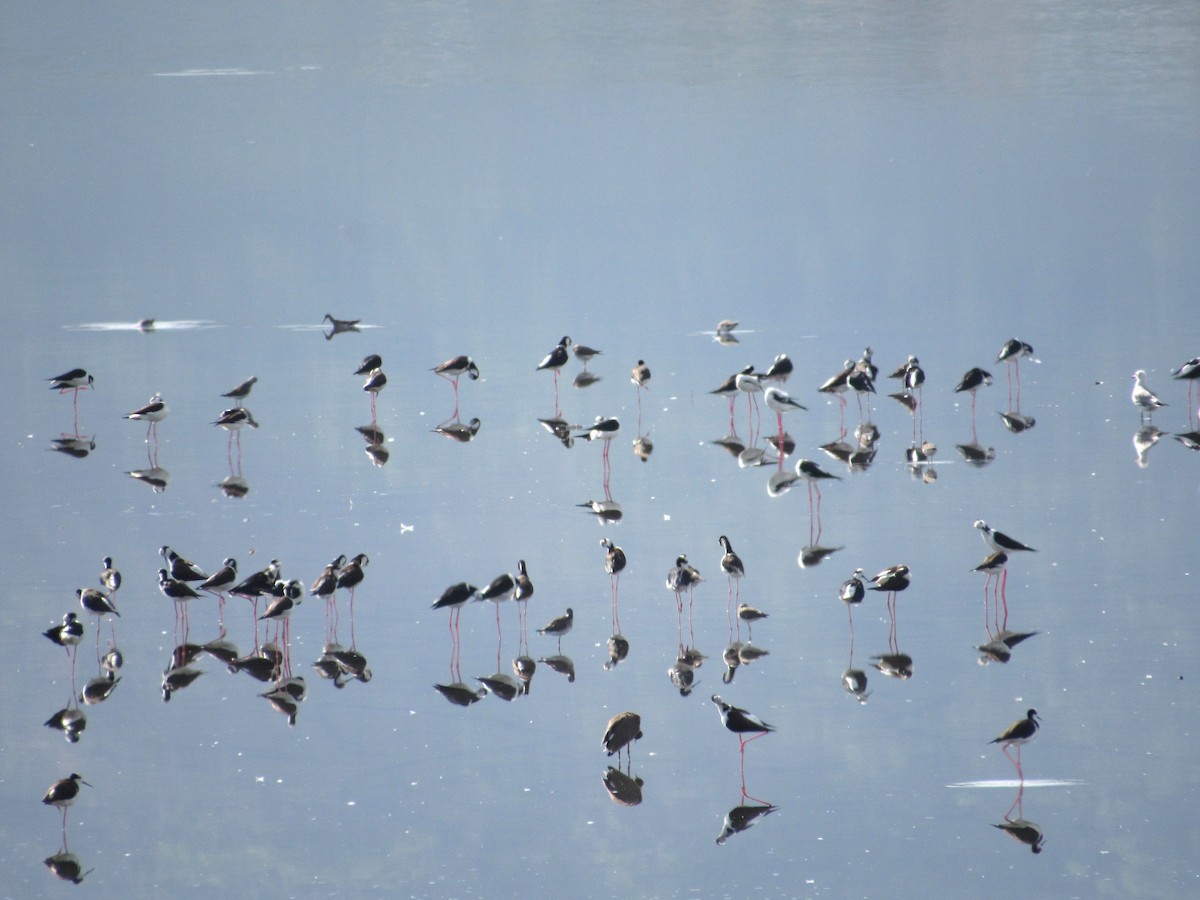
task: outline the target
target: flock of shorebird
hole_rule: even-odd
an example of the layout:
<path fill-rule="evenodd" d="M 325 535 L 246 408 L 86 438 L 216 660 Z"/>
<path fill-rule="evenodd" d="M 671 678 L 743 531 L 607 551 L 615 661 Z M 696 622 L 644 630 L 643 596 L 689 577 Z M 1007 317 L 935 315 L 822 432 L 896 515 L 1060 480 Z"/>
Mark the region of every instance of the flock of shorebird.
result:
<path fill-rule="evenodd" d="M 287 648 L 287 621 L 306 593 L 301 581 L 280 579 L 278 563 L 239 580 L 236 561 L 228 557 L 211 577 L 168 547 L 163 547 L 164 568 L 158 571 L 159 590 L 181 608 L 186 634 L 186 603 L 204 592 L 224 598 L 225 592 L 254 600 L 256 633 L 259 620 L 282 623 Z M 792 373 L 794 364 L 782 353 L 764 372 L 747 366 L 710 393 L 729 398 L 732 423 L 734 398 L 762 394 L 767 407 L 776 413 L 780 448 L 784 445 L 783 416 L 806 408 L 781 387 Z M 499 600 L 527 601 L 534 591 L 523 559 L 516 575 L 502 574 L 481 590 L 464 582 L 448 587 L 432 608 L 451 610 L 453 631 L 463 604 L 472 599 L 495 601 L 499 628 Z M 866 589 L 885 593 L 894 629 L 895 595 L 910 586 L 909 566 L 896 564 L 864 582 L 862 568 L 841 585 L 838 597 L 849 606 L 862 602 Z M 836 396 L 843 411 L 848 390 L 861 397 L 874 393 L 878 371 L 868 347 L 859 361 L 847 360 L 842 369 L 819 387 L 818 392 Z M 747 743 L 776 729 L 757 715 L 711 695 L 724 727 L 738 736 L 742 767 L 742 790 L 745 798 L 744 752 Z M 351 590 L 363 579 L 368 556 L 361 554 L 348 561 L 343 555 L 326 567 L 307 591 L 328 600 L 339 589 Z M 104 559 L 100 587 L 76 590 L 82 610 L 98 618 L 120 615 L 112 601 L 122 580 L 109 557 Z M 992 551 L 974 570 L 1004 578 L 1009 554 L 1034 549 L 978 521 L 974 524 Z M 600 744 L 608 756 L 628 754 L 632 743 L 643 737 L 641 716 L 626 710 L 608 721 Z M 236 401 L 212 423 L 229 431 L 231 441 L 243 426 L 259 427 L 244 403 L 258 379 L 252 377 L 221 396 Z M 558 412 L 558 377 L 571 352 L 584 367 L 602 352 L 563 337 L 535 368 L 554 374 L 556 416 Z M 1021 773 L 1020 747 L 1035 736 L 1040 720 L 1032 709 L 993 740 Z M 892 396 L 917 416 L 925 373 L 912 355 L 890 375 L 900 381 L 904 390 Z M 460 376 L 479 379 L 480 369 L 471 357 L 462 354 L 432 368 L 433 373 L 453 383 L 457 418 Z M 63 811 L 65 831 L 66 811 L 87 782 L 76 772 L 50 786 L 42 801 Z M 157 442 L 157 425 L 170 413 L 166 402 L 158 394 L 123 418 L 148 424 L 146 440 Z M 375 399 L 387 383 L 379 354 L 367 356 L 354 373 L 367 376 L 362 389 L 370 394 L 373 424 L 375 420 Z M 66 613 L 61 623 L 44 632 L 47 638 L 71 651 L 83 638 L 83 625 L 75 611 Z M 94 388 L 95 378 L 83 369 L 73 369 L 49 380 L 52 389 L 73 393 L 77 419 L 79 391 Z M 666 577 L 681 612 L 682 593 L 703 579 L 682 555 Z M 621 430 L 617 418 L 600 417 L 573 437 L 604 442 L 606 477 L 610 442 Z M 1166 404 L 1145 386 L 1145 370 L 1136 371 L 1131 399 L 1144 419 Z M 992 383 L 992 374 L 975 366 L 964 374 L 953 391 L 971 394 L 973 418 L 976 391 Z M 720 568 L 733 583 L 745 575 L 745 566 L 723 534 Z M 1032 358 L 1033 347 L 1014 338 L 1003 344 L 996 360 L 1016 367 L 1022 358 Z M 800 458 L 795 465 L 796 477 L 812 485 L 835 477 L 810 460 Z M 537 631 L 560 640 L 573 626 L 573 610 L 569 608 Z M 624 552 L 605 538 L 605 570 L 615 579 L 626 564 Z M 1189 406 L 1191 383 L 1200 378 L 1200 356 L 1171 371 L 1172 378 L 1189 381 Z M 631 382 L 638 387 L 639 417 L 642 390 L 648 387 L 652 373 L 643 359 L 631 369 Z M 757 608 L 738 602 L 737 617 L 748 625 L 768 615 Z M 122 661 L 114 646 L 102 663 L 112 675 Z M 731 343 L 735 322 L 722 322 L 717 331 L 718 340 Z M 357 330 L 344 320 L 332 320 L 336 331 Z M 257 599 L 270 597 L 265 613 L 258 615 Z M 1015 760 L 1008 754 L 1010 747 L 1018 748 Z M 603 506 L 608 501 L 588 501 Z"/>

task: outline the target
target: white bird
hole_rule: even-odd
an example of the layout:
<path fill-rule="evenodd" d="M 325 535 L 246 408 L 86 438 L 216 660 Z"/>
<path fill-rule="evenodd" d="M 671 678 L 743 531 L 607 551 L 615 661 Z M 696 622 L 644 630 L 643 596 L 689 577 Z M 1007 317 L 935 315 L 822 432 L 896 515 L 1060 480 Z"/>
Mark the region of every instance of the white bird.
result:
<path fill-rule="evenodd" d="M 1168 406 L 1144 385 L 1145 371 L 1140 369 L 1133 374 L 1134 385 L 1131 396 L 1132 403 L 1140 409 L 1143 418 L 1148 417 L 1156 408 Z"/>

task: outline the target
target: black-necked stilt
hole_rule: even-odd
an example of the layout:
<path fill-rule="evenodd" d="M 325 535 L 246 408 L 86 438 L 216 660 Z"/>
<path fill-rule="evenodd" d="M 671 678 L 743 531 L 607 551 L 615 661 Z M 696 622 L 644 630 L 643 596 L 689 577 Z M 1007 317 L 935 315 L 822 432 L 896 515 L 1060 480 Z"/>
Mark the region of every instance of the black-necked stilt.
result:
<path fill-rule="evenodd" d="M 807 459 L 798 459 L 794 468 L 797 477 L 806 481 L 810 486 L 810 503 L 811 501 L 811 488 L 817 488 L 818 503 L 819 503 L 820 493 L 818 483 L 824 480 L 841 480 L 841 476 L 834 475 L 821 468 L 817 463 Z"/>
<path fill-rule="evenodd" d="M 365 553 L 360 553 L 354 557 L 341 568 L 338 575 L 337 584 L 338 589 L 348 589 L 350 593 L 350 602 L 351 626 L 353 632 L 354 618 L 354 604 L 356 587 L 364 580 L 365 574 L 364 570 L 370 560 Z"/>
<path fill-rule="evenodd" d="M 146 439 L 148 442 L 152 433 L 156 436 L 156 429 L 157 423 L 164 419 L 169 413 L 169 407 L 157 392 L 146 404 L 125 415 L 125 419 L 137 421 L 145 421 L 149 422 Z"/>
<path fill-rule="evenodd" d="M 737 385 L 737 378 L 741 375 L 749 375 L 753 373 L 754 365 L 748 365 L 739 372 L 731 375 L 718 387 L 708 392 L 713 395 L 724 397 L 728 399 L 730 411 L 730 431 L 734 433 L 734 404 L 739 392 Z"/>
<path fill-rule="evenodd" d="M 599 543 L 606 549 L 604 567 L 606 572 L 611 575 L 617 575 L 625 568 L 627 561 L 626 556 L 622 548 L 615 545 L 609 538 L 602 538 Z"/>
<path fill-rule="evenodd" d="M 855 365 L 855 369 L 868 375 L 873 383 L 878 377 L 879 369 L 873 362 L 873 349 L 868 345 L 864 350 L 860 359 Z"/>
<path fill-rule="evenodd" d="M 496 612 L 496 621 L 498 636 L 501 632 L 499 609 L 500 603 L 514 595 L 516 584 L 515 578 L 510 573 L 503 573 L 494 578 L 488 585 L 479 591 L 477 599 L 481 601 L 490 601 L 495 604 Z"/>
<path fill-rule="evenodd" d="M 1040 362 L 1033 357 L 1033 347 L 1029 344 L 1014 338 L 1005 342 L 1000 349 L 997 356 L 997 361 L 1006 363 L 1006 369 L 1008 377 L 1009 404 L 1012 408 L 1013 394 L 1012 390 L 1014 375 L 1015 375 L 1017 386 L 1017 409 L 1019 409 L 1020 397 L 1020 375 L 1019 362 L 1021 358 L 1028 357 L 1033 362 Z"/>
<path fill-rule="evenodd" d="M 378 354 L 370 354 L 365 357 L 354 371 L 354 375 L 368 375 L 377 370 L 382 369 L 382 357 Z"/>
<path fill-rule="evenodd" d="M 1171 371 L 1171 377 L 1175 379 L 1186 380 L 1191 380 L 1200 379 L 1200 357 L 1193 357 Z"/>
<path fill-rule="evenodd" d="M 376 400 L 379 393 L 387 384 L 387 376 L 382 370 L 377 368 L 371 371 L 367 379 L 362 386 L 362 390 L 369 393 L 370 397 L 372 416 L 372 424 L 375 424 Z"/>
<path fill-rule="evenodd" d="M 652 377 L 650 369 L 644 360 L 639 359 L 631 371 L 631 382 L 639 388 L 646 388 L 648 391 L 648 383 Z"/>
<path fill-rule="evenodd" d="M 94 383 L 94 377 L 81 368 L 76 368 L 47 380 L 51 382 L 50 388 L 59 392 L 74 391 L 91 388 Z"/>
<path fill-rule="evenodd" d="M 273 559 L 267 567 L 250 575 L 230 589 L 230 593 L 250 599 L 254 599 L 270 592 L 279 577 L 280 565 L 278 559 Z"/>
<path fill-rule="evenodd" d="M 979 367 L 973 367 L 966 372 L 955 387 L 953 392 L 969 392 L 971 396 L 972 416 L 974 421 L 976 402 L 976 392 L 981 387 L 992 385 L 992 375 Z"/>
<path fill-rule="evenodd" d="M 534 593 L 534 586 L 528 574 L 526 560 L 518 560 L 517 568 L 518 570 L 517 574 L 514 578 L 513 599 L 517 601 L 524 601 L 529 599 Z"/>
<path fill-rule="evenodd" d="M 871 579 L 872 586 L 870 590 L 886 592 L 890 594 L 894 594 L 907 588 L 910 584 L 910 570 L 908 566 L 901 564 L 884 569 Z"/>
<path fill-rule="evenodd" d="M 220 568 L 198 585 L 198 589 L 220 595 L 230 590 L 237 582 L 237 561 L 231 557 L 224 560 Z"/>
<path fill-rule="evenodd" d="M 861 603 L 865 595 L 865 587 L 862 578 L 865 571 L 861 568 L 857 568 L 851 577 L 842 583 L 839 590 L 839 599 L 849 605 Z"/>
<path fill-rule="evenodd" d="M 484 698 L 487 694 L 486 688 L 482 687 L 476 689 L 463 682 L 454 682 L 447 684 L 436 684 L 432 686 L 446 699 L 453 704 L 466 707 Z"/>
<path fill-rule="evenodd" d="M 244 407 L 233 407 L 222 412 L 219 418 L 210 424 L 219 426 L 231 432 L 238 430 L 247 425 L 254 428 L 258 428 L 259 424 L 248 409 Z"/>
<path fill-rule="evenodd" d="M 1146 373 L 1140 369 L 1133 374 L 1134 385 L 1131 396 L 1132 403 L 1139 408 L 1142 418 L 1146 419 L 1152 414 L 1154 410 L 1168 405 L 1160 400 L 1155 394 L 1145 387 L 1144 381 Z"/>
<path fill-rule="evenodd" d="M 53 642 L 65 648 L 70 654 L 70 648 L 79 644 L 83 635 L 83 624 L 79 621 L 76 613 L 69 612 L 64 615 L 62 623 L 46 630 L 43 634 Z"/>
<path fill-rule="evenodd" d="M 1020 542 L 1001 532 L 994 530 L 982 519 L 978 519 L 973 523 L 973 527 L 979 530 L 985 543 L 994 550 L 1009 552 L 1021 551 L 1036 552 L 1035 549 Z"/>
<path fill-rule="evenodd" d="M 784 352 L 775 357 L 773 362 L 762 376 L 762 380 L 767 381 L 776 381 L 782 383 L 787 381 L 794 369 L 793 363 Z"/>
<path fill-rule="evenodd" d="M 989 578 L 997 573 L 1005 571 L 1008 559 L 1007 554 L 1003 551 L 996 550 L 989 554 L 980 564 L 973 568 L 973 571 L 983 573 L 989 576 Z"/>
<path fill-rule="evenodd" d="M 76 590 L 76 594 L 84 610 L 98 617 L 110 614 L 120 617 L 120 614 L 112 603 L 110 597 L 97 589 L 89 588 L 81 588 Z"/>
<path fill-rule="evenodd" d="M 788 393 L 773 385 L 766 388 L 764 392 L 764 401 L 769 408 L 776 412 L 779 437 L 776 445 L 782 460 L 783 452 L 782 446 L 784 441 L 783 414 L 798 410 L 808 410 L 805 406 L 794 400 Z"/>
<path fill-rule="evenodd" d="M 1031 345 L 1018 339 L 1014 338 L 1006 341 L 999 350 L 997 357 L 997 361 L 1006 363 L 1019 364 L 1019 360 L 1024 357 L 1031 357 L 1034 351 Z"/>
<path fill-rule="evenodd" d="M 597 440 L 610 441 L 620 433 L 620 424 L 618 419 L 600 416 L 596 418 L 596 422 L 585 431 L 574 436 L 590 441 Z M 604 450 L 607 454 L 607 442 Z"/>
<path fill-rule="evenodd" d="M 171 578 L 186 582 L 195 581 L 204 581 L 209 577 L 192 562 L 182 557 L 168 546 L 164 545 L 159 550 L 159 555 L 163 557 L 167 565 Z"/>
<path fill-rule="evenodd" d="M 244 381 L 228 392 L 221 394 L 222 397 L 234 399 L 238 406 L 244 399 L 249 396 L 253 387 L 258 380 L 257 376 L 252 376 Z"/>
<path fill-rule="evenodd" d="M 597 356 L 601 355 L 602 351 L 580 344 L 574 344 L 571 349 L 575 356 L 586 368 L 589 362 Z"/>
<path fill-rule="evenodd" d="M 676 593 L 678 601 L 682 592 L 692 588 L 703 581 L 703 577 L 696 568 L 689 564 L 685 555 L 679 555 L 676 559 L 674 567 L 667 574 L 666 587 Z"/>
<path fill-rule="evenodd" d="M 774 726 L 770 725 L 748 710 L 731 705 L 714 693 L 710 698 L 717 706 L 722 723 L 726 729 L 736 734 L 739 740 L 740 764 L 743 796 L 746 796 L 744 764 L 745 747 L 747 743 L 775 730 Z"/>
<path fill-rule="evenodd" d="M 66 819 L 67 808 L 73 804 L 79 795 L 81 785 L 93 786 L 76 773 L 72 773 L 68 777 L 55 781 L 46 792 L 42 800 L 44 804 L 60 808 L 63 814 L 64 830 Z"/>
<path fill-rule="evenodd" d="M 348 331 L 358 331 L 357 327 L 360 323 L 362 319 L 341 319 L 333 317 L 331 314 L 326 313 L 322 319 L 322 323 L 328 321 L 335 332 Z"/>
<path fill-rule="evenodd" d="M 457 416 L 459 401 L 459 378 L 466 373 L 471 380 L 477 380 L 480 376 L 480 370 L 470 356 L 460 355 L 443 362 L 432 368 L 433 372 L 451 382 L 454 388 L 455 400 L 455 415 Z"/>
<path fill-rule="evenodd" d="M 158 582 L 159 588 L 163 595 L 177 604 L 184 603 L 193 599 L 198 599 L 200 596 L 186 581 L 171 577 L 167 569 L 160 569 L 158 575 Z"/>
<path fill-rule="evenodd" d="M 917 357 L 910 355 L 906 363 L 903 367 L 902 382 L 905 388 L 911 392 L 915 391 L 922 386 L 925 380 L 925 374 L 919 363 Z"/>
<path fill-rule="evenodd" d="M 643 738 L 640 715 L 627 710 L 614 716 L 608 722 L 602 740 L 602 747 L 606 752 L 608 756 L 618 754 L 618 765 L 620 761 L 620 753 L 631 745 L 633 741 Z"/>
<path fill-rule="evenodd" d="M 1027 711 L 1026 717 L 1015 722 L 1000 735 L 989 743 L 999 744 L 1006 757 L 1016 765 L 1019 778 L 1023 781 L 1023 775 L 1020 762 L 1021 750 L 1022 745 L 1033 739 L 1040 725 L 1037 710 L 1032 708 Z M 1008 753 L 1008 746 L 1017 746 L 1017 753 L 1015 761 Z"/>
<path fill-rule="evenodd" d="M 568 360 L 568 348 L 571 344 L 570 336 L 563 336 L 557 346 L 543 358 L 535 370 L 552 370 L 554 378 L 555 400 L 555 410 L 557 415 L 559 407 L 558 400 L 558 384 L 559 372 Z"/>
<path fill-rule="evenodd" d="M 102 570 L 99 577 L 99 581 L 103 588 L 107 590 L 110 596 L 114 594 L 120 588 L 122 581 L 121 573 L 113 567 L 113 561 L 111 557 L 107 556 L 102 559 Z"/>
<path fill-rule="evenodd" d="M 639 417 L 639 432 L 640 430 L 641 394 L 643 389 L 648 390 L 648 385 L 651 378 L 651 371 L 643 359 L 639 359 L 631 371 L 631 381 L 637 389 L 637 394 Z"/>
<path fill-rule="evenodd" d="M 302 601 L 304 590 L 303 586 L 299 580 L 293 579 L 282 584 L 280 595 L 274 597 L 263 614 L 259 616 L 259 620 L 267 620 L 286 621 Z"/>
<path fill-rule="evenodd" d="M 451 611 L 449 619 L 449 627 L 452 637 L 452 641 L 456 641 L 458 619 L 461 614 L 461 607 L 478 594 L 478 588 L 471 584 L 464 582 L 460 582 L 447 587 L 436 601 L 430 607 L 435 610 L 447 609 Z"/>
<path fill-rule="evenodd" d="M 729 538 L 723 534 L 719 538 L 719 544 L 725 549 L 720 561 L 720 567 L 727 577 L 727 618 L 731 605 L 734 601 L 734 584 L 737 583 L 737 595 L 740 600 L 740 580 L 745 574 L 745 569 L 743 561 L 733 550 Z"/>
<path fill-rule="evenodd" d="M 830 377 L 818 387 L 818 392 L 835 395 L 839 405 L 839 430 L 841 434 L 845 434 L 844 418 L 845 404 L 846 406 L 845 394 L 849 387 L 849 380 L 856 370 L 856 365 L 853 360 L 845 359 L 842 370 Z"/>
<path fill-rule="evenodd" d="M 341 554 L 324 568 L 308 589 L 312 595 L 324 598 L 332 597 L 336 593 L 338 576 L 348 560 L 345 555 Z"/>
<path fill-rule="evenodd" d="M 745 709 L 733 706 L 714 693 L 710 699 L 717 705 L 722 722 L 726 729 L 738 735 L 743 744 L 752 738 L 741 738 L 745 734 L 754 734 L 758 736 L 775 730 L 774 726 L 770 725 L 754 714 Z"/>

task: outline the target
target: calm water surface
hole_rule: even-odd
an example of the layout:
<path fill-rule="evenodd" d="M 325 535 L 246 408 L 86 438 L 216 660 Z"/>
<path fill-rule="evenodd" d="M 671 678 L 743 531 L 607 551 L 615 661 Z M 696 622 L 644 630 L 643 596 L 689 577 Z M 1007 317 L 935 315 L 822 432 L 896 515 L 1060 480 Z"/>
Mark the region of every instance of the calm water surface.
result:
<path fill-rule="evenodd" d="M 130 897 L 245 891 L 281 896 L 887 896 L 922 885 L 934 896 L 1191 897 L 1198 890 L 1194 582 L 1198 456 L 1173 436 L 1199 427 L 1185 387 L 1168 372 L 1200 350 L 1195 305 L 1200 237 L 1200 16 L 1190 3 L 899 7 L 869 2 L 573 10 L 438 3 L 327 10 L 307 5 L 111 12 L 26 10 L 9 15 L 3 57 L 3 276 L 8 336 L 4 542 L 10 596 L 0 723 L 0 896 L 58 896 L 72 889 L 42 864 L 61 850 L 60 815 L 37 802 L 50 782 L 76 771 L 91 783 L 67 817 L 67 847 L 82 867 L 81 893 Z M 211 571 L 231 555 L 247 574 L 274 559 L 307 586 L 337 553 L 371 557 L 352 617 L 343 591 L 336 640 L 362 654 L 372 676 L 336 687 L 313 669 L 329 637 L 320 599 L 308 597 L 292 619 L 291 663 L 308 687 L 292 725 L 261 696 L 269 688 L 203 654 L 195 681 L 163 702 L 162 679 L 180 635 L 155 579 L 164 543 Z M 797 451 L 843 478 L 823 485 L 819 522 L 802 485 L 771 498 L 773 466 L 744 467 L 717 441 L 730 435 L 729 404 L 707 393 L 733 372 L 787 352 L 797 368 L 786 388 L 810 409 L 785 417 Z M 885 374 L 915 353 L 925 370 L 923 439 L 937 446 L 928 466 L 906 461 L 917 425 L 882 376 L 871 414 L 881 433 L 870 468 L 852 470 L 820 449 L 839 438 L 839 406 L 815 388 L 869 344 Z M 73 685 L 69 658 L 40 636 L 95 582 L 107 554 L 124 574 L 114 639 L 127 660 L 109 699 L 88 706 L 72 699 L 99 671 L 89 616 Z M 1008 565 L 1007 628 L 1032 633 L 1005 664 L 978 665 L 988 634 L 976 517 L 1038 548 Z M 562 445 L 538 422 L 556 414 L 553 377 L 533 369 L 564 333 L 603 352 L 588 368 L 600 381 L 578 390 L 576 360 L 563 369 L 557 406 L 569 424 L 620 417 L 607 485 L 598 444 Z M 524 642 L 513 604 L 467 606 L 457 659 L 445 615 L 428 609 L 448 584 L 511 572 L 523 558 L 536 585 Z M 739 598 L 768 611 L 751 644 L 768 652 L 723 683 L 727 587 L 718 567 L 724 533 L 747 564 Z M 505 672 L 524 648 L 534 660 L 568 657 L 574 679 L 539 661 L 527 696 L 452 706 L 431 685 Z M 610 798 L 600 737 L 610 715 L 629 709 L 643 717 L 629 772 L 642 782 L 636 807 Z M 871 593 L 850 624 L 836 589 L 860 565 L 869 574 L 903 561 L 914 581 L 899 598 L 894 642 L 882 597 Z M 432 432 L 454 414 L 454 391 L 428 369 L 458 352 L 474 356 L 483 378 L 462 383 L 459 421 L 482 420 L 475 440 L 458 444 Z M 367 353 L 381 352 L 390 381 L 377 400 L 387 462 L 373 465 L 360 432 L 372 411 L 354 369 Z M 608 535 L 628 553 L 618 604 L 629 658 L 606 670 L 613 625 L 599 539 Z M 746 748 L 744 797 L 736 743 L 708 698 L 714 691 L 778 727 Z M 224 391 L 257 374 L 239 461 L 215 426 Z M 1022 757 L 1025 785 L 990 739 L 1034 706 L 1044 726 Z M 664 576 L 682 553 L 706 576 L 680 628 Z M 996 350 L 1013 335 L 1032 343 L 1041 364 L 1022 363 L 1019 408 Z M 1136 368 L 1169 406 L 1143 434 L 1128 392 Z M 154 457 L 143 425 L 120 418 L 159 391 L 170 405 Z M 686 698 L 669 681 L 680 635 L 707 656 Z M 74 411 L 43 379 L 79 365 L 97 378 Z M 224 607 L 225 636 L 247 654 L 255 644 L 249 604 L 235 597 Z M 736 437 L 772 457 L 773 414 L 764 410 L 759 433 L 738 399 Z M 220 636 L 216 602 L 191 603 L 190 641 Z M 972 365 L 993 373 L 976 406 L 951 388 Z M 87 716 L 77 744 L 42 722 L 75 705 Z M 579 505 L 607 490 L 625 516 L 607 527 Z M 327 340 L 317 326 L 326 311 L 373 326 Z M 887 677 L 870 663 L 892 650 L 912 658 L 912 678 Z M 575 625 L 559 644 L 535 629 L 571 607 Z M 728 832 L 731 809 L 773 804 L 748 830 Z M 1034 823 L 1040 854 L 991 826 Z M 641 404 L 627 374 L 639 358 L 655 373 Z M 158 463 L 170 481 L 160 492 L 128 475 Z M 847 668 L 866 674 L 865 704 L 842 687 Z M 724 318 L 741 322 L 732 346 L 707 334 Z M 818 565 L 797 565 L 811 542 L 836 551 Z M 1033 426 L 1013 434 L 999 412 L 1030 416 Z M 83 459 L 50 449 L 80 434 Z M 957 445 L 978 447 L 991 461 L 970 466 Z M 248 492 L 235 499 L 217 486 L 233 474 Z"/>

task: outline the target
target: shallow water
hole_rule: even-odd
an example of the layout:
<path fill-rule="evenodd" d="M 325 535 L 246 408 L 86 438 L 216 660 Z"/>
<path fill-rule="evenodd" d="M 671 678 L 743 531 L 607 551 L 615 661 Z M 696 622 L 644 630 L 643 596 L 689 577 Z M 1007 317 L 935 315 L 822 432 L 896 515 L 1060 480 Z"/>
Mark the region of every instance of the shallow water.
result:
<path fill-rule="evenodd" d="M 1197 879 L 1190 650 L 1200 638 L 1190 603 L 1198 456 L 1173 436 L 1200 428 L 1174 367 L 1195 354 L 1199 18 L 1189 4 L 921 11 L 867 3 L 591 13 L 536 6 L 503 15 L 459 4 L 381 7 L 333 18 L 290 5 L 285 17 L 235 6 L 182 19 L 134 10 L 114 19 L 26 10 L 13 21 L 5 61 L 3 268 L 9 318 L 6 535 L 11 596 L 0 737 L 0 895 L 42 897 L 62 890 L 42 863 L 60 848 L 60 817 L 37 802 L 51 781 L 77 771 L 91 784 L 67 815 L 69 848 L 100 895 L 159 896 L 194 888 L 289 895 L 888 896 L 920 880 L 935 894 L 1192 897 Z M 327 637 L 321 599 L 307 596 L 292 620 L 291 667 L 308 685 L 293 726 L 260 695 L 270 688 L 203 655 L 194 682 L 162 700 L 176 620 L 155 582 L 165 543 L 210 571 L 231 555 L 246 574 L 274 559 L 307 586 L 337 553 L 371 558 L 353 609 L 339 596 L 338 642 L 364 654 L 372 677 L 336 687 L 313 669 Z M 822 485 L 819 522 L 802 484 L 770 497 L 772 466 L 744 467 L 718 442 L 730 433 L 729 404 L 708 394 L 732 372 L 787 352 L 797 368 L 785 388 L 809 409 L 784 417 L 798 450 L 843 479 Z M 511 571 L 529 563 L 528 655 L 570 658 L 574 679 L 539 661 L 528 696 L 453 706 L 432 685 L 511 671 L 522 643 L 515 604 L 473 604 L 463 610 L 458 671 L 445 614 L 428 608 L 446 586 Z M 41 724 L 98 674 L 94 621 L 87 616 L 74 686 L 69 657 L 40 637 L 97 578 L 105 554 L 123 571 L 114 636 L 126 660 L 110 698 L 90 706 L 77 744 Z M 884 375 L 914 353 L 928 376 L 921 420 L 887 397 L 897 384 L 881 376 L 871 410 L 881 436 L 870 468 L 852 471 L 820 448 L 840 437 L 838 405 L 815 388 L 869 344 Z M 534 368 L 564 334 L 603 351 L 587 368 L 599 381 L 577 390 L 578 361 L 562 370 L 557 404 L 568 425 L 619 417 L 607 487 L 624 516 L 606 527 L 578 503 L 606 498 L 601 446 L 578 439 L 569 450 L 540 424 L 557 412 L 553 377 Z M 977 517 L 1037 548 L 1008 564 L 1007 629 L 1033 633 L 1005 663 L 977 663 L 998 614 L 985 608 Z M 768 611 L 751 644 L 770 652 L 721 681 L 729 629 L 718 539 L 724 533 L 747 564 L 739 599 Z M 612 802 L 600 738 L 609 717 L 629 708 L 643 717 L 629 772 L 643 782 L 636 807 Z M 870 593 L 850 624 L 836 590 L 857 566 L 870 574 L 903 561 L 914 581 L 897 599 L 895 647 L 882 598 Z M 461 382 L 458 422 L 481 424 L 466 444 L 432 432 L 454 416 L 454 390 L 429 369 L 459 352 L 475 358 L 483 377 Z M 628 553 L 618 601 L 629 658 L 605 670 L 613 627 L 601 537 Z M 744 797 L 736 737 L 720 727 L 713 692 L 778 728 L 746 748 Z M 365 453 L 372 406 L 353 369 L 377 351 L 390 378 L 376 405 L 386 463 Z M 1018 409 L 997 349 L 1013 335 L 1032 343 L 1041 363 L 1021 362 L 1019 412 L 1034 423 L 1015 434 L 999 415 Z M 1044 725 L 1022 756 L 1024 786 L 991 739 L 1033 705 Z M 230 388 L 257 374 L 239 458 L 214 422 Z M 680 623 L 663 578 L 681 553 L 705 575 Z M 687 698 L 667 678 L 682 638 L 708 656 Z M 1136 368 L 1166 403 L 1147 437 L 1128 396 Z M 773 413 L 755 422 L 737 399 L 735 434 L 772 459 Z M 171 404 L 154 449 L 143 425 L 120 418 L 158 391 Z M 232 597 L 222 622 L 242 653 L 254 645 L 249 603 Z M 97 379 L 77 400 L 47 392 L 45 378 L 81 365 Z M 190 603 L 190 641 L 219 636 L 216 601 Z M 951 388 L 971 365 L 993 373 L 975 405 Z M 912 678 L 888 678 L 869 664 L 892 649 L 912 657 Z M 757 798 L 779 808 L 732 833 L 726 815 Z M 990 826 L 1035 822 L 1041 853 Z M 575 626 L 559 643 L 535 630 L 571 607 Z M 639 358 L 654 372 L 641 404 L 627 373 Z M 906 451 L 923 437 L 937 446 L 928 464 L 910 465 Z M 867 675 L 864 704 L 842 686 L 848 668 Z M 358 330 L 332 335 L 323 314 L 362 320 Z M 815 566 L 797 562 L 812 543 L 837 551 Z M 711 335 L 720 319 L 739 320 L 734 345 Z M 978 446 L 991 461 L 971 466 L 958 446 Z"/>

